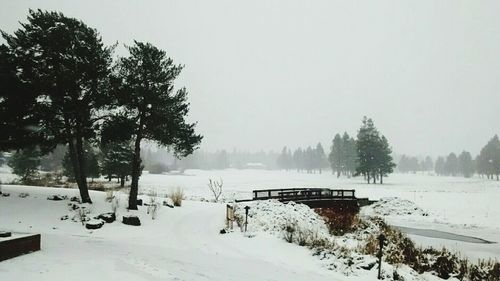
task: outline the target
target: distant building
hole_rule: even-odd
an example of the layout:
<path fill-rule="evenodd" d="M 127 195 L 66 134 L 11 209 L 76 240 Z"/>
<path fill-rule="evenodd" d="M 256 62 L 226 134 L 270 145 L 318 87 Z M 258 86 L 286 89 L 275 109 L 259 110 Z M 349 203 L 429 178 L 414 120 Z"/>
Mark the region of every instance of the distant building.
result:
<path fill-rule="evenodd" d="M 265 164 L 261 163 L 246 163 L 244 168 L 247 169 L 267 169 L 267 166 Z"/>

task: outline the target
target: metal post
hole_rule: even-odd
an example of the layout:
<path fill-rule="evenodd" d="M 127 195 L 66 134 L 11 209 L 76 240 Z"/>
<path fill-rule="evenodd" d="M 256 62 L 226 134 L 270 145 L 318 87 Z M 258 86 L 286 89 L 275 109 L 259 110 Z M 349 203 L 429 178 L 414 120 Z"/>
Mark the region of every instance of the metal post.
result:
<path fill-rule="evenodd" d="M 379 280 L 382 279 L 381 274 L 382 259 L 383 251 L 383 246 L 386 238 L 385 238 L 384 234 L 380 234 L 378 237 L 379 243 L 379 250 L 378 255 L 377 255 L 379 259 L 378 264 L 379 262 L 378 273 L 378 278 Z"/>
<path fill-rule="evenodd" d="M 248 214 L 250 207 L 248 206 L 246 206 L 244 207 L 245 211 L 245 216 L 246 214 L 245 223 L 245 232 L 247 231 L 248 219 Z"/>

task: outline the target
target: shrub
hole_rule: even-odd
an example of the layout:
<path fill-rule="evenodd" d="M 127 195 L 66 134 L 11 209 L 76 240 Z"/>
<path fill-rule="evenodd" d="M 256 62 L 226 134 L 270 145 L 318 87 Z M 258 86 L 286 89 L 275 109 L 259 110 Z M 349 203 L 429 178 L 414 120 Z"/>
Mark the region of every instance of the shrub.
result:
<path fill-rule="evenodd" d="M 170 192 L 168 197 L 173 201 L 175 207 L 176 206 L 181 206 L 184 198 L 184 194 L 182 189 L 179 187 L 176 188 Z"/>
<path fill-rule="evenodd" d="M 331 234 L 335 235 L 340 236 L 353 231 L 356 230 L 359 223 L 359 217 L 357 216 L 357 212 L 353 211 L 343 208 L 322 208 L 320 209 L 316 209 L 316 212 L 324 218 L 326 223 L 329 228 Z"/>
<path fill-rule="evenodd" d="M 213 193 L 214 197 L 214 201 L 217 203 L 222 193 L 223 187 L 223 181 L 221 177 L 220 180 L 221 181 L 218 181 L 210 179 L 209 180 L 208 186 L 211 192 Z"/>

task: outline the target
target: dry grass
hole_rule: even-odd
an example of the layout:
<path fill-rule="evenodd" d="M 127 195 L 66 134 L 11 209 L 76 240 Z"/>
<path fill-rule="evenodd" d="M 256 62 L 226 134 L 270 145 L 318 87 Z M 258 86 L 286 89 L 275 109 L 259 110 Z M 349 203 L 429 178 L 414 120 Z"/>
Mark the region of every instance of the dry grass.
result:
<path fill-rule="evenodd" d="M 176 206 L 182 206 L 182 202 L 184 198 L 184 194 L 182 188 L 178 187 L 177 187 L 171 191 L 168 196 L 173 202 L 175 207 Z"/>

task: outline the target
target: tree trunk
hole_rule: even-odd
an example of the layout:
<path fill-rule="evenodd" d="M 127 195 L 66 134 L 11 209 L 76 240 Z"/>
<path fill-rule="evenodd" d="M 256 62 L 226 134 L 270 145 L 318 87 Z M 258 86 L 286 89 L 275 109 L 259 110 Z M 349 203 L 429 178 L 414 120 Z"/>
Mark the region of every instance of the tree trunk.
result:
<path fill-rule="evenodd" d="M 81 174 L 81 169 L 80 167 L 81 163 L 78 158 L 78 155 L 76 146 L 77 141 L 72 140 L 68 142 L 69 153 L 75 179 L 77 183 L 82 201 L 82 203 L 92 203 L 92 202 L 89 195 L 88 188 L 86 184 L 86 180 L 83 184 Z"/>
<path fill-rule="evenodd" d="M 383 184 L 383 173 L 380 173 L 380 184 Z"/>
<path fill-rule="evenodd" d="M 125 181 L 125 177 L 123 176 L 121 176 L 120 181 L 121 179 L 120 183 L 120 187 L 124 187 Z"/>
<path fill-rule="evenodd" d="M 141 122 L 138 133 L 135 140 L 133 160 L 132 162 L 131 187 L 129 197 L 129 209 L 133 210 L 137 210 L 138 183 L 140 174 L 140 145 L 142 137 L 142 122 Z"/>
<path fill-rule="evenodd" d="M 370 184 L 370 175 L 371 174 L 367 173 L 366 174 L 367 183 Z"/>
<path fill-rule="evenodd" d="M 80 193 L 82 201 L 82 203 L 92 203 L 89 193 L 88 188 L 86 176 L 86 171 L 85 169 L 86 165 L 86 161 L 84 153 L 83 144 L 83 138 L 78 136 L 77 135 L 76 142 L 76 154 L 78 163 L 79 173 L 80 182 L 81 186 L 79 184 Z"/>

